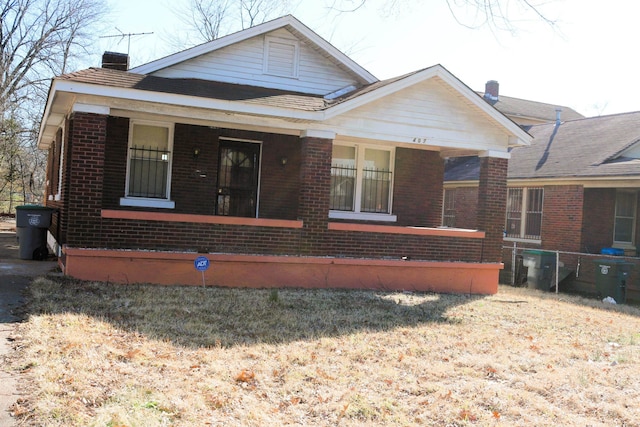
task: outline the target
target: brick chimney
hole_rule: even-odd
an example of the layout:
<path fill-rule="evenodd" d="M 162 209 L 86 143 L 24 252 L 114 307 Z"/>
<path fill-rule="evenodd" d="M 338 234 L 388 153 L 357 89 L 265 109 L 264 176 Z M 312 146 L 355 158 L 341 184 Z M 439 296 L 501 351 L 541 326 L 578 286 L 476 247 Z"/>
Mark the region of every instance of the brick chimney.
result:
<path fill-rule="evenodd" d="M 112 69 L 124 71 L 127 71 L 129 67 L 129 58 L 128 54 L 113 52 L 104 52 L 102 59 L 102 68 Z"/>
<path fill-rule="evenodd" d="M 499 100 L 499 85 L 498 81 L 494 80 L 488 80 L 485 86 L 485 90 L 484 97 L 489 103 L 493 104 Z"/>

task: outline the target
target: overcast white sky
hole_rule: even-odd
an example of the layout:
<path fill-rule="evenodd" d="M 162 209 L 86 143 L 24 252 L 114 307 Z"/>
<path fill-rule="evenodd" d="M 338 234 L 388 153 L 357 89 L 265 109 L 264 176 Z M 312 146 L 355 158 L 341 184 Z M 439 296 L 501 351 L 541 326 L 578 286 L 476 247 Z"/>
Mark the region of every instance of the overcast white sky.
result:
<path fill-rule="evenodd" d="M 640 111 L 640 97 L 637 20 L 640 15 L 640 2 L 633 0 L 548 0 L 542 9 L 547 17 L 558 20 L 556 31 L 529 14 L 528 20 L 517 22 L 519 33 L 492 32 L 487 29 L 469 29 L 456 23 L 448 9 L 445 0 L 400 0 L 401 8 L 392 16 L 385 15 L 380 9 L 385 0 L 368 0 L 367 7 L 353 14 L 327 15 L 326 0 L 302 0 L 293 15 L 381 80 L 440 63 L 472 89 L 482 91 L 487 80 L 497 80 L 500 84 L 500 94 L 570 107 L 588 116 Z M 166 1 L 150 0 L 111 0 L 113 30 L 103 35 L 154 32 L 148 35 L 131 37 L 130 47 L 131 65 L 136 66 L 173 52 L 166 38 L 168 33 L 179 30 L 176 20 L 166 5 Z M 92 66 L 98 66 L 102 52 L 106 50 L 127 52 L 127 38 L 101 38 Z M 465 18 L 464 11 L 459 11 L 458 18 Z M 513 0 L 504 0 L 505 4 L 513 5 Z M 175 4 L 186 0 L 171 0 Z"/>

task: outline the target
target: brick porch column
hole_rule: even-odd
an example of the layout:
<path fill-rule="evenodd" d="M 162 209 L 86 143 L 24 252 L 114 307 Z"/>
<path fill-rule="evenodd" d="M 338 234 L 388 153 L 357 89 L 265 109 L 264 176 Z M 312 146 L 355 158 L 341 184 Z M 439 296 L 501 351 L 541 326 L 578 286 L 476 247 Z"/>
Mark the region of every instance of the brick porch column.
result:
<path fill-rule="evenodd" d="M 303 221 L 303 229 L 301 234 L 300 255 L 309 255 L 320 256 L 325 254 L 325 237 L 328 227 L 328 219 L 330 203 L 331 166 L 332 154 L 332 142 L 335 137 L 335 133 L 322 131 L 306 131 L 301 134 L 300 194 L 299 192 L 298 218 Z"/>
<path fill-rule="evenodd" d="M 69 121 L 69 152 L 67 158 L 69 162 L 67 170 L 70 174 L 67 178 L 68 188 L 66 204 L 68 223 L 74 225 L 67 230 L 67 243 L 73 246 L 96 247 L 101 240 L 101 215 L 103 191 L 104 162 L 107 122 L 107 114 L 100 114 L 85 111 L 74 109 Z M 88 110 L 93 111 L 95 107 Z"/>
<path fill-rule="evenodd" d="M 508 153 L 499 153 L 491 152 L 480 154 L 480 174 L 479 183 L 477 228 L 485 233 L 482 262 L 502 262 L 502 254 L 503 236 L 506 214 Z"/>

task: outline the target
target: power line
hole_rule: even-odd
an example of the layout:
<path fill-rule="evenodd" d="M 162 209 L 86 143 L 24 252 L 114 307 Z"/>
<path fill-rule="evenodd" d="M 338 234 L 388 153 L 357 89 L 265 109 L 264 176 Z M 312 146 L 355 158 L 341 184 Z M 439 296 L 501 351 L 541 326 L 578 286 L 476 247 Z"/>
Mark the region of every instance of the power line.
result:
<path fill-rule="evenodd" d="M 145 35 L 153 34 L 153 32 L 135 33 L 123 33 L 119 28 L 115 27 L 116 30 L 120 32 L 120 34 L 114 35 L 101 36 L 98 38 L 112 38 L 119 37 L 123 40 L 126 36 L 128 39 L 127 54 L 131 53 L 130 52 L 130 46 L 131 38 L 132 36 Z"/>

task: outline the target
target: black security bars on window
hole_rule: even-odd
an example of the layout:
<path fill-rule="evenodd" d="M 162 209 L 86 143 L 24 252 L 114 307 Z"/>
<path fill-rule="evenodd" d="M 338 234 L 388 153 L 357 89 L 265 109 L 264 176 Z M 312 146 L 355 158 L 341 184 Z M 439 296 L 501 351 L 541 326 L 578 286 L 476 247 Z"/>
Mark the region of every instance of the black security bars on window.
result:
<path fill-rule="evenodd" d="M 130 160 L 129 181 L 128 196 L 137 197 L 158 198 L 167 199 L 167 178 L 169 170 L 169 163 L 170 151 L 149 147 L 150 148 L 134 146 L 130 148 Z"/>
<path fill-rule="evenodd" d="M 389 213 L 389 198 L 391 178 L 391 172 L 387 170 L 374 168 L 372 169 L 363 169 L 362 196 L 361 211 L 372 213 Z"/>
<path fill-rule="evenodd" d="M 354 207 L 353 201 L 355 188 L 356 169 L 352 167 L 332 166 L 331 171 L 330 209 L 334 210 L 349 211 L 353 211 Z"/>

